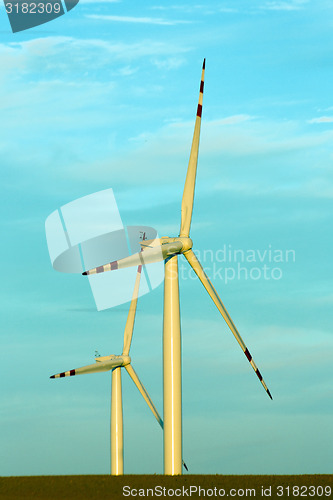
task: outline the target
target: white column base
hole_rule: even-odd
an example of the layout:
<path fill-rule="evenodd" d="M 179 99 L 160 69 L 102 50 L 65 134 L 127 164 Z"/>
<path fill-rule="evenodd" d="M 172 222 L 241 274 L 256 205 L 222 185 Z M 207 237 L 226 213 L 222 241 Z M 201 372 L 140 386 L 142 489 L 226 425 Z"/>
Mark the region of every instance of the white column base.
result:
<path fill-rule="evenodd" d="M 165 263 L 164 306 L 163 337 L 163 382 L 164 414 L 164 474 L 169 475 L 178 475 L 182 474 L 182 408 L 181 385 L 181 340 L 178 275 L 178 257 L 174 256 Z"/>
<path fill-rule="evenodd" d="M 121 366 L 112 370 L 112 375 L 111 408 L 111 475 L 123 475 L 123 464 L 124 460 L 123 453 L 123 423 L 122 400 L 121 373 Z"/>

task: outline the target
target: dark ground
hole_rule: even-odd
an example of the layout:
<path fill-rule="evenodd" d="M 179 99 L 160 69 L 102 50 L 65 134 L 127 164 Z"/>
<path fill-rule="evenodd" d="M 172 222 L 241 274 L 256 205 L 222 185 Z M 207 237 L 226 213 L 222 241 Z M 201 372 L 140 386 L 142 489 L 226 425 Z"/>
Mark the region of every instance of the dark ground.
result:
<path fill-rule="evenodd" d="M 117 477 L 101 475 L 90 476 L 43 476 L 21 477 L 0 477 L 0 500 L 80 500 L 142 498 L 220 498 L 224 497 L 245 498 L 311 498 L 333 499 L 333 475 L 298 475 L 282 476 L 274 475 L 258 476 L 254 475 L 244 476 L 200 475 L 167 476 L 159 475 L 128 475 Z"/>

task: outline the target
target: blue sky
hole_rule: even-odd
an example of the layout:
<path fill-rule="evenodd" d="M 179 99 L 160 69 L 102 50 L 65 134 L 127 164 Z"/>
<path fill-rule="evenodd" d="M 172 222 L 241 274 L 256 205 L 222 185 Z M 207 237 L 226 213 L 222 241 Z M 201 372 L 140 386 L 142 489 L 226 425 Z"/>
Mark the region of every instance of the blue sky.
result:
<path fill-rule="evenodd" d="M 200 283 L 187 273 L 183 256 L 179 262 L 185 278 L 180 282 L 182 319 L 183 363 L 183 453 L 191 473 L 254 474 L 278 474 L 331 473 L 333 423 L 332 240 L 333 156 L 332 46 L 333 8 L 329 1 L 220 1 L 184 3 L 82 0 L 70 13 L 37 28 L 12 35 L 3 6 L 0 13 L 0 84 L 1 228 L 2 289 L 1 296 L 1 475 L 78 474 L 109 473 L 110 375 L 102 374 L 52 381 L 49 375 L 93 362 L 95 348 L 102 354 L 120 353 L 128 305 L 97 313 L 88 284 L 79 276 L 56 273 L 50 264 L 44 230 L 45 218 L 60 206 L 82 196 L 112 187 L 124 223 L 155 226 L 160 235 L 178 235 L 180 206 L 197 104 L 202 60 L 206 56 L 206 79 L 196 195 L 191 236 L 202 258 L 206 249 L 218 258 L 224 248 L 246 251 L 293 250 L 296 257 L 288 262 L 261 261 L 241 263 L 234 259 L 213 265 L 207 253 L 203 263 L 259 367 L 275 400 L 270 401 Z M 162 473 L 162 433 L 131 381 L 124 372 L 125 473 Z M 133 365 L 162 413 L 162 316 L 163 286 L 140 299 L 132 349 Z M 263 264 L 275 269 L 279 279 L 257 275 Z M 236 277 L 226 283 L 225 268 L 235 269 Z M 247 269 L 238 278 L 238 264 Z"/>

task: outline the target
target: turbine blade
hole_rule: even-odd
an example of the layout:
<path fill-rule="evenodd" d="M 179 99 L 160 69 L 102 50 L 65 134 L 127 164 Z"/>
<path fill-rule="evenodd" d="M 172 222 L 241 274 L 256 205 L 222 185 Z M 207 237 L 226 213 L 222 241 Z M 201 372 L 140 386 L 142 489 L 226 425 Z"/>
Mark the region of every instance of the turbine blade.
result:
<path fill-rule="evenodd" d="M 128 355 L 130 349 L 132 338 L 133 332 L 136 313 L 140 281 L 142 269 L 142 265 L 139 265 L 138 268 L 134 288 L 133 294 L 130 306 L 126 324 L 125 328 L 124 335 L 123 355 Z"/>
<path fill-rule="evenodd" d="M 225 307 L 212 284 L 211 283 L 200 263 L 191 249 L 183 254 L 186 258 L 189 263 L 204 286 L 233 334 L 243 351 L 251 365 L 258 377 L 261 383 L 269 396 L 272 400 L 271 394 L 265 383 L 259 370 L 255 364 L 251 355 L 245 344 Z"/>
<path fill-rule="evenodd" d="M 181 211 L 181 219 L 180 236 L 185 237 L 189 237 L 192 216 L 194 195 L 196 176 L 198 156 L 200 135 L 200 131 L 203 99 L 204 82 L 205 64 L 205 58 L 203 62 L 202 72 L 198 105 L 194 131 L 189 161 L 182 200 Z"/>
<path fill-rule="evenodd" d="M 103 362 L 97 362 L 93 364 L 74 369 L 54 375 L 50 376 L 50 378 L 60 378 L 77 375 L 95 373 L 108 371 L 112 369 L 122 365 L 123 360 L 118 358 L 119 359 L 110 360 Z"/>
<path fill-rule="evenodd" d="M 148 393 L 143 385 L 139 379 L 131 364 L 127 364 L 125 368 L 136 386 L 148 405 L 160 426 L 163 430 L 163 421 L 153 403 Z"/>
<path fill-rule="evenodd" d="M 148 250 L 141 251 L 128 257 L 91 269 L 82 273 L 84 275 L 90 275 L 120 269 L 153 263 L 159 262 L 163 260 L 169 256 L 180 251 L 182 247 L 182 243 L 178 241 L 164 244 L 151 248 L 146 249 Z"/>

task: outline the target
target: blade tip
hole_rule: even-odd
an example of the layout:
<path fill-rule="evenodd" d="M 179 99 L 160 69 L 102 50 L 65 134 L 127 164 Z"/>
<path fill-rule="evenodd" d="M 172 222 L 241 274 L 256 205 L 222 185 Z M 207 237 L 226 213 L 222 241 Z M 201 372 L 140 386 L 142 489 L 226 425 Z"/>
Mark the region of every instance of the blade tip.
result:
<path fill-rule="evenodd" d="M 268 388 L 267 391 L 267 392 L 271 400 L 273 400 L 272 396 Z"/>
<path fill-rule="evenodd" d="M 88 273 L 86 271 L 81 274 L 85 276 L 88 274 Z"/>
<path fill-rule="evenodd" d="M 206 58 L 204 58 L 203 63 L 203 64 L 202 68 L 205 69 L 205 64 Z"/>
<path fill-rule="evenodd" d="M 55 375 L 53 375 L 49 377 L 51 378 L 49 379 L 54 379 L 55 377 Z"/>

